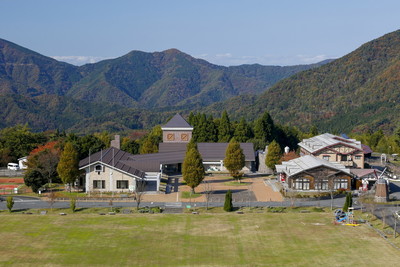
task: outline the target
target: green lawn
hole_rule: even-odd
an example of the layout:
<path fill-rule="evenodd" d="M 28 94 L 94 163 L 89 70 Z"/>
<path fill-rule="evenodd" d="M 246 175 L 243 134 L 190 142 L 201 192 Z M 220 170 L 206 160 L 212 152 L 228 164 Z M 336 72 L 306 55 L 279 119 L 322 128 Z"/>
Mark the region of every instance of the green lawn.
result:
<path fill-rule="evenodd" d="M 3 211 L 0 215 L 0 235 L 4 241 L 1 248 L 0 265 L 37 266 L 61 266 L 65 265 L 82 266 L 191 266 L 195 265 L 210 266 L 396 266 L 400 260 L 400 252 L 391 247 L 380 237 L 366 226 L 354 227 L 331 225 L 332 217 L 330 213 L 288 213 L 202 214 L 198 215 L 188 214 L 169 215 L 165 214 L 122 214 L 101 216 L 96 214 L 70 214 L 66 216 L 52 215 L 37 215 L 9 214 Z"/>
<path fill-rule="evenodd" d="M 181 196 L 183 198 L 187 199 L 192 198 L 196 198 L 201 196 L 201 194 L 199 193 L 194 193 L 194 194 L 191 192 L 186 191 L 182 191 Z"/>

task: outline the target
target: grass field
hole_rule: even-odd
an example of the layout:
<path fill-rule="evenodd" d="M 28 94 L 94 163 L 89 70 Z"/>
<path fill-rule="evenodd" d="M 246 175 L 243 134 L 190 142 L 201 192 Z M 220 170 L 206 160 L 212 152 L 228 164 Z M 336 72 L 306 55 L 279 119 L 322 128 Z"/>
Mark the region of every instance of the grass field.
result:
<path fill-rule="evenodd" d="M 358 227 L 336 226 L 331 223 L 332 217 L 330 213 L 301 213 L 225 214 L 180 214 L 176 215 L 160 214 L 123 214 L 102 216 L 95 214 L 70 214 L 66 216 L 52 215 L 33 215 L 13 214 L 9 215 L 5 212 L 0 212 L 0 235 L 3 241 L 0 256 L 0 265 L 39 266 L 61 266 L 65 265 L 84 266 L 191 266 L 195 265 L 208 266 L 390 266 L 396 266 L 400 260 L 400 252 L 394 249 L 365 225 Z"/>

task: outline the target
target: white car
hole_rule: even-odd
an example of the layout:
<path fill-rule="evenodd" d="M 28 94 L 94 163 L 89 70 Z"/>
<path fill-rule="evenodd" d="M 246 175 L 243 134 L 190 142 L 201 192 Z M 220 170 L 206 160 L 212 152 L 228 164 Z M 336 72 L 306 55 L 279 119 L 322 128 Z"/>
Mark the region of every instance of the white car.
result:
<path fill-rule="evenodd" d="M 16 163 L 8 163 L 7 166 L 8 169 L 11 170 L 16 170 L 14 171 L 19 170 L 19 165 Z"/>

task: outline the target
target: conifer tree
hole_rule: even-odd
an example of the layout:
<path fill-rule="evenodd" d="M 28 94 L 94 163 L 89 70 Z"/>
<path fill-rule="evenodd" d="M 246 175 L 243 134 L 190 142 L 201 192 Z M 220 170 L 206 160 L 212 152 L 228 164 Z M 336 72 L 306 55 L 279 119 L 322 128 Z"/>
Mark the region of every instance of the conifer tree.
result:
<path fill-rule="evenodd" d="M 218 142 L 229 142 L 232 136 L 232 133 L 230 120 L 228 115 L 226 111 L 224 111 L 220 120 L 220 123 L 218 129 Z"/>
<path fill-rule="evenodd" d="M 217 142 L 218 140 L 217 129 L 215 124 L 214 119 L 212 115 L 210 115 L 207 119 L 206 133 L 207 135 L 207 142 Z"/>
<path fill-rule="evenodd" d="M 193 112 L 191 111 L 188 117 L 188 122 L 192 127 L 194 123 L 194 118 L 195 116 Z"/>
<path fill-rule="evenodd" d="M 224 210 L 227 212 L 229 212 L 233 210 L 232 199 L 232 194 L 231 190 L 228 190 L 225 195 Z"/>
<path fill-rule="evenodd" d="M 6 198 L 7 208 L 11 214 L 12 209 L 14 205 L 14 201 L 12 196 L 9 196 Z"/>
<path fill-rule="evenodd" d="M 234 133 L 233 137 L 239 142 L 245 142 L 251 138 L 251 130 L 246 121 L 244 118 L 245 117 L 242 117 L 239 123 L 236 127 Z"/>
<path fill-rule="evenodd" d="M 267 144 L 269 144 L 274 138 L 274 127 L 275 129 L 274 123 L 271 117 L 267 111 L 265 111 L 263 115 L 258 119 L 256 120 L 254 128 L 254 135 L 256 139 L 258 139 L 262 140 Z"/>
<path fill-rule="evenodd" d="M 343 207 L 343 211 L 346 212 L 348 211 L 349 206 L 350 207 L 349 203 L 350 204 L 349 194 L 346 194 L 346 197 L 345 202 Z"/>
<path fill-rule="evenodd" d="M 196 138 L 196 142 L 207 142 L 208 137 L 207 128 L 207 122 L 206 115 L 204 114 L 200 114 L 198 122 L 196 126 L 196 133 L 195 131 Z"/>
<path fill-rule="evenodd" d="M 204 169 L 203 162 L 200 154 L 195 146 L 193 144 L 195 143 L 190 143 L 189 142 L 188 147 L 182 167 L 182 174 L 183 178 L 186 183 L 191 189 L 191 190 L 194 195 L 195 191 L 194 188 L 196 187 L 203 181 L 205 172 Z"/>
<path fill-rule="evenodd" d="M 229 172 L 232 177 L 240 182 L 241 177 L 243 176 L 243 172 L 241 172 L 242 169 L 245 165 L 245 157 L 243 151 L 243 149 L 241 148 L 239 143 L 235 141 L 234 137 L 228 145 L 225 154 L 224 165 Z"/>
<path fill-rule="evenodd" d="M 265 161 L 266 166 L 271 169 L 275 171 L 275 165 L 276 165 L 280 162 L 281 156 L 281 149 L 278 143 L 275 140 L 271 142 L 268 147 L 268 152 Z"/>
<path fill-rule="evenodd" d="M 64 184 L 70 184 L 69 188 L 71 189 L 71 184 L 78 178 L 79 174 L 79 167 L 78 154 L 71 142 L 67 142 L 64 147 L 64 151 L 61 154 L 60 160 L 57 167 L 57 172 L 59 176 Z"/>

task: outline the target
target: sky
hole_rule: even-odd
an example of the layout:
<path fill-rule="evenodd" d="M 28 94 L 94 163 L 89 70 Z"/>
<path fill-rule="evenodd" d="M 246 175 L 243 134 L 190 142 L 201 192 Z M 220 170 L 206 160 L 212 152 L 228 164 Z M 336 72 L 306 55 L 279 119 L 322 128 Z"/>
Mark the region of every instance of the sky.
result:
<path fill-rule="evenodd" d="M 100 60 L 119 57 L 133 50 L 152 52 L 175 48 L 194 57 L 204 59 L 215 64 L 227 66 L 244 64 L 281 65 L 290 65 L 315 63 L 330 58 L 338 58 L 353 51 L 364 43 L 400 28 L 400 0 L 337 0 L 333 1 L 311 0 L 274 0 L 192 0 L 119 0 L 115 1 L 93 0 L 0 0 L 0 38 L 7 40 L 45 55 L 76 65 L 96 62 Z"/>

